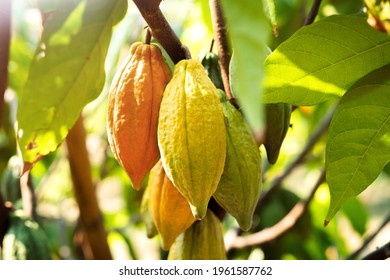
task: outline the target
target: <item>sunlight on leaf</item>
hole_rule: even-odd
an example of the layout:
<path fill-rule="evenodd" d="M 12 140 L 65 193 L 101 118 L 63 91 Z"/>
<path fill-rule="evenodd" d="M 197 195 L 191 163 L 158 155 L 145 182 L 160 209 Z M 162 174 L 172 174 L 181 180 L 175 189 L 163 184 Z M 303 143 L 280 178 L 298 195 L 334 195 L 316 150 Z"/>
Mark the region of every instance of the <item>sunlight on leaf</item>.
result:
<path fill-rule="evenodd" d="M 17 114 L 18 124 L 18 143 L 24 162 L 32 164 L 47 154 L 57 149 L 65 138 L 69 130 L 74 124 L 85 105 L 95 99 L 100 93 L 104 85 L 105 80 L 104 63 L 111 36 L 113 26 L 123 17 L 127 9 L 127 1 L 123 0 L 111 1 L 62 1 L 54 12 L 51 18 L 45 25 L 41 40 L 30 68 L 29 76 L 23 93 L 21 97 Z"/>
<path fill-rule="evenodd" d="M 262 104 L 262 98 L 264 74 L 264 61 L 267 54 L 266 44 L 268 43 L 270 31 L 263 9 L 261 1 L 236 1 L 230 0 L 221 2 L 226 17 L 226 21 L 230 35 L 234 55 L 232 59 L 233 67 L 230 76 L 233 94 L 237 97 L 247 120 L 252 129 L 256 131 L 262 131 L 264 124 L 264 120 Z"/>
<path fill-rule="evenodd" d="M 370 72 L 390 63 L 390 37 L 371 28 L 366 22 L 366 18 L 362 16 L 337 15 L 328 17 L 313 24 L 302 28 L 286 41 L 279 46 L 267 59 L 265 65 L 266 73 L 264 99 L 265 103 L 271 103 L 284 102 L 296 105 L 315 105 L 331 99 L 340 98 L 353 83 Z"/>
<path fill-rule="evenodd" d="M 348 90 L 341 100 L 337 108 L 329 129 L 329 135 L 326 153 L 326 166 L 327 176 L 331 197 L 330 205 L 325 224 L 331 220 L 346 200 L 359 194 L 369 186 L 378 176 L 384 167 L 390 160 L 390 64 L 382 68 L 372 72 L 360 80 Z"/>

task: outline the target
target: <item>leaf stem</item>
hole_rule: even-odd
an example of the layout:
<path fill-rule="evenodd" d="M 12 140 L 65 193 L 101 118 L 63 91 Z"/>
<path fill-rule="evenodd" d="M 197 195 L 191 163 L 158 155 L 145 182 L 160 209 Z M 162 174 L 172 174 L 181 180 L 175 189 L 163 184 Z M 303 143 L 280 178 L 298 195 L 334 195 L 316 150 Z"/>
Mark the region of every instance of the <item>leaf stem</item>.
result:
<path fill-rule="evenodd" d="M 313 3 L 311 8 L 305 20 L 304 25 L 309 25 L 313 23 L 315 19 L 318 14 L 318 13 L 322 0 L 313 0 Z"/>
<path fill-rule="evenodd" d="M 210 0 L 210 8 L 212 16 L 212 23 L 214 30 L 215 36 L 214 34 L 214 39 L 217 46 L 218 53 L 222 79 L 225 90 L 226 95 L 229 100 L 232 100 L 234 97 L 232 93 L 230 88 L 229 75 L 229 65 L 231 57 L 231 49 L 229 45 L 227 34 L 227 29 L 224 18 L 222 9 L 220 5 L 220 0 Z"/>
<path fill-rule="evenodd" d="M 133 0 L 140 12 L 142 16 L 147 23 L 150 29 L 152 35 L 163 47 L 167 52 L 170 57 L 175 64 L 182 60 L 191 58 L 191 55 L 187 47 L 182 44 L 179 39 L 176 35 L 164 16 L 159 8 L 161 0 L 153 0 L 149 1 L 137 0 Z"/>

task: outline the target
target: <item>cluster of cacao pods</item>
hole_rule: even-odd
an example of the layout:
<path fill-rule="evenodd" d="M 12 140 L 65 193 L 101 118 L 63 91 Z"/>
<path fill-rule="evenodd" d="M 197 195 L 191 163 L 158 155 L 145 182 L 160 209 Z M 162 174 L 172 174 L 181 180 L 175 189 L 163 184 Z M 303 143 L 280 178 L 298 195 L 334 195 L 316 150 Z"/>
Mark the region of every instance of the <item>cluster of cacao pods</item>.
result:
<path fill-rule="evenodd" d="M 127 173 L 132 182 L 134 189 L 139 190 L 145 185 L 141 207 L 141 212 L 149 239 L 158 234 L 161 238 L 162 248 L 169 251 L 169 259 L 226 259 L 221 222 L 210 207 L 209 202 L 213 198 L 223 210 L 233 216 L 243 230 L 250 230 L 252 223 L 252 216 L 260 194 L 262 183 L 262 165 L 260 151 L 242 115 L 229 101 L 224 93 L 220 75 L 217 56 L 209 55 L 201 61 L 196 59 L 184 59 L 176 64 L 172 73 L 158 45 L 138 42 L 132 45 L 128 55 L 119 69 L 110 88 L 108 108 L 108 139 L 114 156 Z M 147 183 L 145 179 L 149 173 Z"/>

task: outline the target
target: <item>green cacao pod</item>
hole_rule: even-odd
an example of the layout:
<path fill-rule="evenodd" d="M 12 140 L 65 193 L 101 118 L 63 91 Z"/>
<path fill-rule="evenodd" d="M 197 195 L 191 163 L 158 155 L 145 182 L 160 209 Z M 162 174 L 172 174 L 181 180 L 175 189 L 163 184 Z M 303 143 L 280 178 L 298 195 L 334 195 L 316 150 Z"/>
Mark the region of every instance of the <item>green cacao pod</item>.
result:
<path fill-rule="evenodd" d="M 212 52 L 206 52 L 202 59 L 201 57 L 201 62 L 205 69 L 207 74 L 211 80 L 218 89 L 224 90 L 220 67 L 219 63 L 219 59 L 218 55 Z"/>
<path fill-rule="evenodd" d="M 176 239 L 169 252 L 168 259 L 171 260 L 223 260 L 227 259 L 225 249 L 222 228 L 219 219 L 215 216 L 211 210 L 208 210 L 205 218 L 201 221 L 197 221 L 187 230 Z"/>
<path fill-rule="evenodd" d="M 268 162 L 272 164 L 276 163 L 279 156 L 279 153 L 287 132 L 290 126 L 290 120 L 292 111 L 292 107 L 290 104 L 282 103 L 277 103 L 273 104 L 266 104 L 265 108 L 266 112 L 266 131 L 264 144 L 265 150 L 266 148 Z"/>
<path fill-rule="evenodd" d="M 168 177 L 174 185 L 189 203 L 193 214 L 197 219 L 201 219 L 206 215 L 208 203 L 216 189 L 224 168 L 226 153 L 226 131 L 223 112 L 216 88 L 208 76 L 200 62 L 193 59 L 180 61 L 175 67 L 173 77 L 166 87 L 161 104 L 158 127 L 158 142 L 163 166 Z"/>
<path fill-rule="evenodd" d="M 23 216 L 22 212 L 16 211 L 10 214 L 10 224 L 3 240 L 3 248 L 2 252 L 4 260 L 48 260 L 52 259 L 50 250 L 48 246 L 48 241 L 43 231 L 40 227 L 39 224 L 29 218 Z"/>
<path fill-rule="evenodd" d="M 252 216 L 260 195 L 262 183 L 262 174 L 261 157 L 259 149 L 253 138 L 249 128 L 240 112 L 226 99 L 226 95 L 222 90 L 218 90 L 222 103 L 225 119 L 227 135 L 227 152 L 224 170 L 217 189 L 213 197 L 224 209 L 236 219 L 242 230 L 249 230 L 252 224 Z"/>
<path fill-rule="evenodd" d="M 4 200 L 5 201 L 9 201 L 14 204 L 21 199 L 20 179 L 19 176 L 21 172 L 21 166 L 19 160 L 16 156 L 10 158 L 6 167 L 3 171 L 0 183 L 0 191 Z"/>

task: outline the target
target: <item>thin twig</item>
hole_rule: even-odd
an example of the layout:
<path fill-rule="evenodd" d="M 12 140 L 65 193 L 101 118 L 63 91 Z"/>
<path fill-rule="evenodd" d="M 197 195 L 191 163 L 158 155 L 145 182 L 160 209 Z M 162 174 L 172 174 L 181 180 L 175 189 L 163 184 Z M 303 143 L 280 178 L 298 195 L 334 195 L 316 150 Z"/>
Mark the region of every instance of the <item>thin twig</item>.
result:
<path fill-rule="evenodd" d="M 324 133 L 326 132 L 333 117 L 336 106 L 328 111 L 319 124 L 302 150 L 295 159 L 295 160 L 291 162 L 289 166 L 284 170 L 284 172 L 273 181 L 268 191 L 262 194 L 255 211 L 257 212 L 260 211 L 261 207 L 267 202 L 274 192 L 278 190 L 281 186 L 281 182 L 296 168 L 302 163 L 305 157 L 317 142 Z"/>
<path fill-rule="evenodd" d="M 147 23 L 151 31 L 152 36 L 161 44 L 171 58 L 175 64 L 182 60 L 191 58 L 188 48 L 181 43 L 159 8 L 160 0 L 153 0 L 149 1 L 139 0 L 133 0 L 140 12 L 142 16 Z"/>
<path fill-rule="evenodd" d="M 388 258 L 390 258 L 390 242 L 388 242 L 388 243 L 374 251 L 365 256 L 362 260 L 384 260 Z"/>
<path fill-rule="evenodd" d="M 23 210 L 26 216 L 30 217 L 33 219 L 37 218 L 36 217 L 36 201 L 35 192 L 33 187 L 31 178 L 30 171 L 26 171 L 20 178 L 20 185 L 22 198 L 23 206 Z"/>
<path fill-rule="evenodd" d="M 306 200 L 297 203 L 283 219 L 273 226 L 265 229 L 253 234 L 245 236 L 237 236 L 231 244 L 229 244 L 227 250 L 236 249 L 240 249 L 244 248 L 263 244 L 271 241 L 277 238 L 291 229 L 295 226 L 297 222 L 303 215 L 307 210 L 308 206 L 319 186 L 324 182 L 325 178 L 325 170 L 322 170 L 320 175 L 311 192 Z"/>
<path fill-rule="evenodd" d="M 11 10 L 11 0 L 2 0 L 0 3 L 0 128 L 2 125 L 2 120 L 4 112 L 4 94 L 7 87 L 8 79 L 8 66 L 9 54 L 10 40 Z"/>
<path fill-rule="evenodd" d="M 384 220 L 380 226 L 379 225 L 378 229 L 365 239 L 363 243 L 360 248 L 359 247 L 358 249 L 346 258 L 349 260 L 356 259 L 361 253 L 368 245 L 390 221 L 390 215 L 388 215 Z"/>
<path fill-rule="evenodd" d="M 233 99 L 234 97 L 232 93 L 230 88 L 229 77 L 229 65 L 231 57 L 231 51 L 228 40 L 227 33 L 227 29 L 222 11 L 219 0 L 210 0 L 210 6 L 212 17 L 212 22 L 214 30 L 215 36 L 214 34 L 214 39 L 216 43 L 218 52 L 220 68 L 221 68 L 221 74 L 226 95 L 229 100 Z"/>
<path fill-rule="evenodd" d="M 146 28 L 145 40 L 145 44 L 146 44 L 150 45 L 152 37 L 152 36 L 151 32 L 149 28 Z"/>
<path fill-rule="evenodd" d="M 311 8 L 305 20 L 304 25 L 309 25 L 313 23 L 315 19 L 318 14 L 318 13 L 322 0 L 314 0 Z"/>

